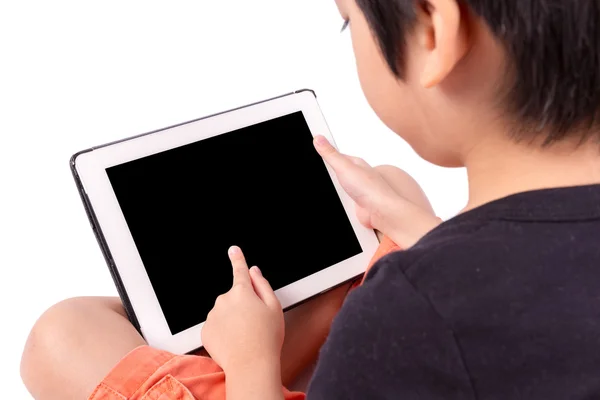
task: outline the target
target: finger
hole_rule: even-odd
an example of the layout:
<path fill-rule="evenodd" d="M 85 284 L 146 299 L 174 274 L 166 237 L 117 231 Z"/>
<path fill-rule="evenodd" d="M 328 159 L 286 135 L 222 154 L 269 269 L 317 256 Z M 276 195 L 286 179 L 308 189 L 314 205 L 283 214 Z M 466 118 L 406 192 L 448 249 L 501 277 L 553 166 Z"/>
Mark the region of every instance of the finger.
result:
<path fill-rule="evenodd" d="M 349 157 L 344 155 L 337 151 L 324 136 L 315 136 L 314 145 L 317 151 L 321 156 L 332 168 L 338 172 L 345 169 L 352 168 L 356 168 L 356 165 L 351 161 Z"/>
<path fill-rule="evenodd" d="M 259 298 L 269 307 L 272 308 L 276 307 L 281 308 L 279 301 L 269 283 L 264 277 L 261 272 L 259 268 L 255 266 L 250 269 L 250 275 L 254 289 Z"/>
<path fill-rule="evenodd" d="M 206 323 L 202 326 L 200 335 L 202 343 L 202 344 L 207 352 L 209 351 L 209 348 L 212 343 L 210 340 L 212 336 L 212 324 L 208 323 Z"/>
<path fill-rule="evenodd" d="M 348 157 L 351 162 L 356 165 L 360 167 L 368 168 L 372 167 L 363 159 L 358 157 L 349 156 L 345 156 Z"/>
<path fill-rule="evenodd" d="M 229 257 L 231 261 L 233 269 L 233 286 L 238 285 L 250 285 L 251 283 L 247 264 L 243 254 L 240 248 L 236 246 L 232 246 L 228 251 Z"/>
<path fill-rule="evenodd" d="M 224 300 L 226 295 L 224 294 L 220 295 L 215 299 L 215 302 L 213 306 L 213 310 L 219 306 Z"/>
<path fill-rule="evenodd" d="M 357 204 L 355 208 L 357 218 L 362 225 L 369 229 L 373 229 L 372 223 L 371 220 L 371 213 L 367 210 L 365 208 L 361 207 Z"/>
<path fill-rule="evenodd" d="M 317 136 L 314 141 L 315 147 L 324 160 L 333 168 L 338 178 L 350 196 L 356 201 L 355 196 L 362 192 L 366 185 L 372 185 L 374 181 L 372 178 L 373 169 L 362 159 L 345 155 L 340 153 L 322 136 Z M 355 190 L 360 188 L 360 191 Z"/>

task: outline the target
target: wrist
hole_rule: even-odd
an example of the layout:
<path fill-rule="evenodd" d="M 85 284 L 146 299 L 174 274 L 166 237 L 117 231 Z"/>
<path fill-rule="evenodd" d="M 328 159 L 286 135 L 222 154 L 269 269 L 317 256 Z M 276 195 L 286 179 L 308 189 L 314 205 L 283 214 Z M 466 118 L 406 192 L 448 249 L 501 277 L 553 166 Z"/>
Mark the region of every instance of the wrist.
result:
<path fill-rule="evenodd" d="M 281 376 L 281 366 L 279 360 L 273 360 L 259 359 L 254 362 L 232 367 L 225 371 L 227 399 L 241 399 L 282 400 L 283 396 Z"/>
<path fill-rule="evenodd" d="M 224 371 L 227 376 L 233 376 L 240 377 L 245 375 L 249 375 L 253 376 L 258 374 L 266 376 L 271 375 L 280 376 L 281 372 L 281 362 L 280 357 L 267 357 L 263 356 L 254 358 L 246 361 L 238 360 L 233 360 L 230 364 Z"/>

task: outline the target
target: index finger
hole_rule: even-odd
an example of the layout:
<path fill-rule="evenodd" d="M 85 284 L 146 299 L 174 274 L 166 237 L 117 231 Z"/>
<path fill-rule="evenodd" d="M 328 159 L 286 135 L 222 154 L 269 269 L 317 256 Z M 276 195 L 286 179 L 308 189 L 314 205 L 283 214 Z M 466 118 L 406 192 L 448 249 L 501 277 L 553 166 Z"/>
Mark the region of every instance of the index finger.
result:
<path fill-rule="evenodd" d="M 231 261 L 233 269 L 233 286 L 238 285 L 236 284 L 250 285 L 251 283 L 248 267 L 244 256 L 240 248 L 236 246 L 232 246 L 228 251 L 229 257 Z"/>
<path fill-rule="evenodd" d="M 345 156 L 337 151 L 337 149 L 323 136 L 320 135 L 315 137 L 314 141 L 314 145 L 316 149 L 319 154 L 333 169 L 337 171 L 345 168 L 349 168 L 356 167 L 356 164 L 355 164 Z"/>

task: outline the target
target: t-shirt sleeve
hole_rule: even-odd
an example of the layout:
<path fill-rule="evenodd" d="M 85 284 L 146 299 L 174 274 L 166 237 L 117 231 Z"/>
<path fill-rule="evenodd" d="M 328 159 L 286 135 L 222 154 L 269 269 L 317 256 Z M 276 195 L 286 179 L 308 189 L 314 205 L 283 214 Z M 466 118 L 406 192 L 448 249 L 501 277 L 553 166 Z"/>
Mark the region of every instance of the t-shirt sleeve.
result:
<path fill-rule="evenodd" d="M 308 400 L 330 399 L 442 399 L 446 400 L 474 398 L 468 374 L 464 365 L 459 347 L 452 332 L 425 297 L 407 280 L 400 265 L 403 261 L 402 252 L 386 257 L 376 264 L 363 285 L 350 294 L 334 322 L 329 336 L 321 352 L 317 366 L 308 390 Z"/>

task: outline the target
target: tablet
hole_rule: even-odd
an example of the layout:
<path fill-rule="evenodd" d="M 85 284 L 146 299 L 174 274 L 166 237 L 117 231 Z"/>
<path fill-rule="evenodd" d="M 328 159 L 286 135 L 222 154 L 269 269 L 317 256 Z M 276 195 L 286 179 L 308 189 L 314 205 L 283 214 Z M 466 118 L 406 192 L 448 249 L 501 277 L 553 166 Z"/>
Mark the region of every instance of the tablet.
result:
<path fill-rule="evenodd" d="M 360 225 L 355 215 L 352 201 L 341 188 L 332 170 L 326 165 L 313 147 L 313 137 L 321 134 L 334 143 L 313 91 L 303 90 L 276 98 L 77 153 L 71 160 L 71 168 L 88 216 L 130 319 L 151 346 L 181 354 L 200 348 L 202 326 L 217 297 L 231 289 L 232 268 L 226 252 L 231 245 L 240 245 L 250 265 L 258 265 L 271 284 L 285 310 L 362 274 L 379 243 L 374 232 Z"/>

